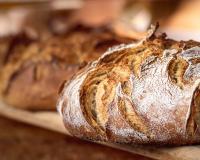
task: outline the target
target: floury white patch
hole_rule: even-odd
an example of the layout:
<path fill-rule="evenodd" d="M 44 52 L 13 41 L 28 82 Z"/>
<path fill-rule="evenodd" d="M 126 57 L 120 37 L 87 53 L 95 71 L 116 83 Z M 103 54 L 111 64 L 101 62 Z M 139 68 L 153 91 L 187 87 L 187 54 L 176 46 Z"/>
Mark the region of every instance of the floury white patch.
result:
<path fill-rule="evenodd" d="M 182 57 L 187 60 L 191 60 L 195 58 L 200 58 L 200 47 L 196 46 L 198 47 L 194 47 L 187 50 L 185 50 L 180 54 L 181 56 Z"/>
<path fill-rule="evenodd" d="M 197 62 L 200 61 L 200 47 L 196 46 L 198 47 L 194 47 L 184 51 L 180 54 L 182 58 L 186 60 L 187 62 L 188 60 L 188 66 L 185 72 L 183 77 L 187 80 L 187 81 L 196 79 L 196 78 L 200 77 L 200 63 Z"/>

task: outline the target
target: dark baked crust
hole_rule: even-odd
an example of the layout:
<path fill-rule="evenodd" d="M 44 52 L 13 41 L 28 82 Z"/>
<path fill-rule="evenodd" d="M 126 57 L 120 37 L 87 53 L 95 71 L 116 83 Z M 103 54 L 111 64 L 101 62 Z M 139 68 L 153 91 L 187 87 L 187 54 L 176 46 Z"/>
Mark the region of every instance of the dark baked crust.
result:
<path fill-rule="evenodd" d="M 66 84 L 59 99 L 57 107 L 63 118 L 65 126 L 72 135 L 82 138 L 104 141 L 124 143 L 151 144 L 165 144 L 176 145 L 198 143 L 200 142 L 200 88 L 200 43 L 193 41 L 176 41 L 167 39 L 165 34 L 155 37 L 154 30 L 150 30 L 149 34 L 147 38 L 136 44 L 125 45 L 105 53 L 101 58 L 84 68 Z"/>
<path fill-rule="evenodd" d="M 0 76 L 0 90 L 2 99 L 11 105 L 21 108 L 30 109 L 55 109 L 55 106 L 59 87 L 64 80 L 68 80 L 79 68 L 84 66 L 86 63 L 99 57 L 107 48 L 117 44 L 130 42 L 132 40 L 125 38 L 121 38 L 105 28 L 91 29 L 93 28 L 76 27 L 78 28 L 72 28 L 66 35 L 53 35 L 49 38 L 44 40 L 34 40 L 24 36 L 20 36 L 16 37 L 10 42 L 10 46 L 7 50 L 7 54 L 3 63 L 3 67 Z"/>

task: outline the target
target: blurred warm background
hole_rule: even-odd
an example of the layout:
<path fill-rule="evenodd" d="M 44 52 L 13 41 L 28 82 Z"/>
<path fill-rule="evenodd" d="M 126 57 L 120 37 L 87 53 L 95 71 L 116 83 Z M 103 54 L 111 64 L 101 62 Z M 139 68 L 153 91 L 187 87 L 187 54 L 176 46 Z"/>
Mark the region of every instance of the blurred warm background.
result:
<path fill-rule="evenodd" d="M 49 46 L 53 51 L 52 55 L 57 57 L 57 61 L 48 61 L 48 63 L 66 63 L 75 65 L 79 64 L 77 68 L 100 56 L 107 48 L 117 44 L 137 41 L 143 38 L 151 24 L 160 23 L 159 32 L 166 32 L 168 37 L 180 40 L 186 40 L 191 39 L 200 40 L 200 0 L 100 0 L 0 0 L 0 66 L 3 71 L 7 63 L 19 61 L 21 65 L 21 55 L 23 51 L 24 58 L 31 53 L 35 54 L 44 48 L 44 52 L 49 52 Z M 51 131 L 35 127 L 0 116 L 0 160 L 14 160 L 18 159 L 23 160 L 31 159 L 46 160 L 65 160 L 101 160 L 105 159 L 112 160 L 137 160 L 151 160 L 149 158 L 92 143 L 86 142 Z M 33 109 L 33 107 L 40 109 L 44 105 L 48 105 L 48 99 L 41 102 L 34 102 L 35 105 L 30 107 L 33 102 L 29 99 L 26 91 L 31 88 L 21 89 L 14 87 L 12 94 L 6 99 L 12 106 L 19 106 L 24 103 L 23 109 Z M 10 69 L 6 69 L 6 82 L 12 80 L 17 76 Z M 25 82 L 28 77 L 18 79 L 13 86 L 19 86 L 18 83 L 21 79 L 24 86 L 33 82 Z M 61 55 L 63 50 L 70 53 L 67 60 L 61 60 L 65 54 Z M 62 40 L 64 41 L 61 48 L 55 49 L 55 46 L 59 46 Z M 6 85 L 10 87 L 11 85 L 1 82 L 0 87 Z M 24 101 L 23 92 L 29 100 Z M 54 97 L 50 102 L 50 104 L 55 104 Z M 39 85 L 45 85 L 46 81 L 42 81 Z M 84 52 L 86 56 L 78 56 Z M 31 62 L 26 59 L 26 65 Z M 49 97 L 54 96 L 54 90 Z M 50 109 L 55 111 L 54 105 Z M 41 94 L 41 90 L 35 93 Z M 38 75 L 42 75 L 41 70 Z M 38 70 L 33 69 L 34 73 Z M 73 58 L 75 53 L 77 57 Z M 37 55 L 34 61 L 37 61 Z M 68 45 L 68 49 L 64 47 Z M 33 74 L 26 74 L 30 76 Z"/>

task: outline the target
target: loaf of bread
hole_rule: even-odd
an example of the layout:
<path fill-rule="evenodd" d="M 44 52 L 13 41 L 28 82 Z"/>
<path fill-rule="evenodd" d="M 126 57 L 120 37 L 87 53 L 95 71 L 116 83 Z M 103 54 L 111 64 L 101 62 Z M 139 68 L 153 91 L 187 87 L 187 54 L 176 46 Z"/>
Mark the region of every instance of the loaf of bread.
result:
<path fill-rule="evenodd" d="M 127 43 L 133 40 L 126 38 L 122 38 L 113 33 L 109 29 L 103 28 L 95 28 L 95 29 L 77 26 L 64 35 L 53 35 L 46 40 L 32 39 L 24 35 L 17 36 L 11 40 L 10 45 L 8 48 L 0 75 L 0 87 L 1 99 L 9 104 L 20 108 L 29 109 L 56 109 L 56 100 L 58 96 L 58 91 L 59 87 L 63 82 L 64 80 L 68 80 L 76 71 L 88 62 L 97 58 L 109 47 L 115 45 L 122 43 Z"/>
<path fill-rule="evenodd" d="M 136 44 L 122 45 L 116 48 L 108 50 L 104 55 L 78 72 L 69 82 L 65 84 L 58 101 L 57 107 L 63 118 L 65 126 L 70 133 L 75 136 L 81 138 L 97 141 L 116 142 L 120 143 L 143 144 L 174 145 L 191 144 L 200 142 L 200 42 L 191 41 L 177 41 L 166 38 L 166 34 L 155 36 L 156 27 L 153 27 L 146 38 Z"/>

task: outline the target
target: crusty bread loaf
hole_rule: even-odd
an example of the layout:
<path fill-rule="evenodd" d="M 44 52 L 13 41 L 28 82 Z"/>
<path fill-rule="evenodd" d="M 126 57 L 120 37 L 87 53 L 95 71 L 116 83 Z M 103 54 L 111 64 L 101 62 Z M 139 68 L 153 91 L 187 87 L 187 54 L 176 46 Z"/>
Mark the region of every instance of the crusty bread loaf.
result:
<path fill-rule="evenodd" d="M 33 40 L 28 37 L 24 36 L 20 38 L 14 38 L 7 51 L 8 52 L 5 59 L 0 76 L 0 88 L 1 98 L 9 104 L 20 108 L 31 109 L 55 109 L 56 101 L 59 87 L 64 80 L 68 80 L 77 70 L 88 62 L 97 58 L 105 51 L 107 47 L 119 44 L 123 42 L 127 43 L 133 40 L 126 38 L 122 38 L 113 33 L 109 29 L 101 28 L 95 29 L 83 27 L 74 27 L 66 35 L 53 35 L 46 40 Z"/>
<path fill-rule="evenodd" d="M 72 78 L 70 82 L 66 83 L 60 97 L 57 106 L 63 118 L 66 128 L 73 135 L 82 138 L 93 140 L 126 143 L 170 145 L 176 145 L 198 143 L 200 142 L 200 42 L 191 41 L 178 41 L 167 39 L 165 33 L 157 37 L 154 33 L 155 27 L 149 31 L 148 37 L 136 44 L 123 45 L 107 52 L 99 59 L 84 68 Z"/>

